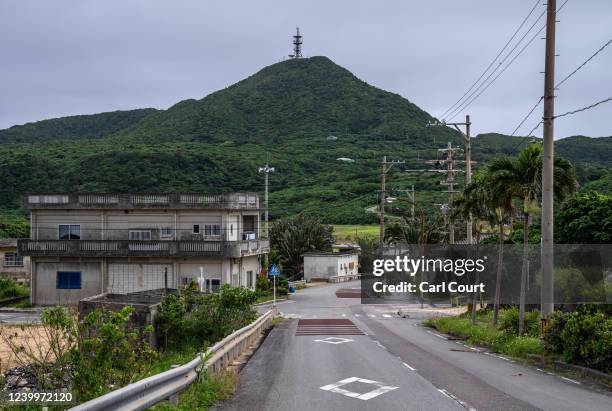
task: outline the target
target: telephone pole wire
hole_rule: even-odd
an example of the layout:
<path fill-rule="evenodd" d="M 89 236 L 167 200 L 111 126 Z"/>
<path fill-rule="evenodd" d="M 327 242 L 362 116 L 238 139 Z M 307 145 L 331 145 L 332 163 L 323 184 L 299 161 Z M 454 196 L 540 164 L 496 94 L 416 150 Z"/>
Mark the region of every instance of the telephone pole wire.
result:
<path fill-rule="evenodd" d="M 553 204 L 554 134 L 555 51 L 556 7 L 556 0 L 547 0 L 546 41 L 545 64 L 544 102 L 543 125 L 543 146 L 544 144 L 542 179 L 542 217 L 541 221 L 542 243 L 542 256 L 541 317 L 546 320 L 554 311 L 554 244 L 553 231 L 554 227 Z"/>

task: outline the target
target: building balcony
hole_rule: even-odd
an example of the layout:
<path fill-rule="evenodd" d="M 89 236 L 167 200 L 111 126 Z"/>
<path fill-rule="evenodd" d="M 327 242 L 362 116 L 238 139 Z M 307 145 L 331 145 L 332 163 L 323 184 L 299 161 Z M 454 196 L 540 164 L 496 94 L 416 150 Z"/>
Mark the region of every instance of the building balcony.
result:
<path fill-rule="evenodd" d="M 241 192 L 239 193 L 215 194 L 189 193 L 30 193 L 22 195 L 21 202 L 22 208 L 29 209 L 120 209 L 124 210 L 135 209 L 188 209 L 259 210 L 258 194 L 250 192 Z"/>
<path fill-rule="evenodd" d="M 246 256 L 264 254 L 269 252 L 269 240 L 221 241 L 190 241 L 186 240 L 172 241 L 155 240 L 147 241 L 113 240 L 37 240 L 23 239 L 18 242 L 19 255 L 37 257 L 201 257 L 210 256 L 214 257 L 237 258 Z"/>

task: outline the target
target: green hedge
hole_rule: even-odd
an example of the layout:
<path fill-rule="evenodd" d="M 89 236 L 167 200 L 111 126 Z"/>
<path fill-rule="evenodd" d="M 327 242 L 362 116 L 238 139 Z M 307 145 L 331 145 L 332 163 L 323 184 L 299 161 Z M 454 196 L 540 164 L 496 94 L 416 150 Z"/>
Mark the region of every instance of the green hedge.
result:
<path fill-rule="evenodd" d="M 553 317 L 552 324 L 544 336 L 544 343 L 547 350 L 562 355 L 565 361 L 590 367 L 608 373 L 612 372 L 612 318 L 601 311 L 597 308 L 586 306 L 574 312 L 568 313 L 556 312 Z"/>

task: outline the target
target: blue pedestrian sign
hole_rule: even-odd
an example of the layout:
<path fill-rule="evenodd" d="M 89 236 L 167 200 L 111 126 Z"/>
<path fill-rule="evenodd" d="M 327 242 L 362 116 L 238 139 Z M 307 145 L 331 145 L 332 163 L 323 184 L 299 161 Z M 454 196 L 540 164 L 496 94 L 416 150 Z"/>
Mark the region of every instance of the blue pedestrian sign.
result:
<path fill-rule="evenodd" d="M 280 271 L 277 265 L 275 264 L 273 264 L 270 268 L 268 275 L 273 277 L 278 276 L 280 275 Z"/>

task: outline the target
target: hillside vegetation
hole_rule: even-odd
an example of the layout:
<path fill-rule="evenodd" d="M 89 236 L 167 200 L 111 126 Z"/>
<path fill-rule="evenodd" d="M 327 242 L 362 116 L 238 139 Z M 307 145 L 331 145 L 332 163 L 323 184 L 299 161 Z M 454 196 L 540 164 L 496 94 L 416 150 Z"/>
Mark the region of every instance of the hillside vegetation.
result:
<path fill-rule="evenodd" d="M 428 208 L 447 199 L 439 183 L 440 175 L 405 173 L 402 169 L 430 168 L 421 160 L 436 158 L 438 149 L 450 142 L 460 145 L 462 138 L 456 131 L 445 127 L 425 127 L 434 118 L 403 97 L 371 86 L 325 57 L 313 57 L 274 64 L 231 86 L 198 100 L 185 100 L 165 110 L 148 109 L 46 120 L 0 131 L 0 209 L 17 209 L 20 193 L 35 191 L 187 191 L 219 192 L 237 190 L 263 191 L 263 176 L 256 171 L 268 161 L 277 169 L 271 176 L 271 218 L 303 212 L 320 217 L 326 222 L 340 224 L 376 223 L 378 216 L 365 210 L 375 205 L 380 181 L 380 160 L 383 155 L 407 161 L 402 167 L 395 167 L 389 176 L 388 189 L 416 186 L 418 206 Z M 557 141 L 557 150 L 569 159 L 585 163 L 585 181 L 593 181 L 605 175 L 610 166 L 612 139 L 576 137 Z M 474 139 L 474 158 L 481 162 L 499 154 L 509 153 L 518 142 L 518 137 L 483 135 Z M 407 200 L 399 194 L 392 194 L 399 198 L 388 210 L 397 213 L 408 208 Z M 338 161 L 341 156 L 355 161 Z"/>

